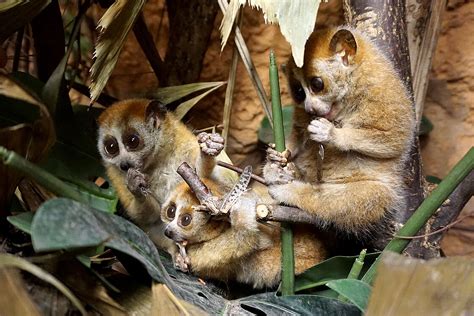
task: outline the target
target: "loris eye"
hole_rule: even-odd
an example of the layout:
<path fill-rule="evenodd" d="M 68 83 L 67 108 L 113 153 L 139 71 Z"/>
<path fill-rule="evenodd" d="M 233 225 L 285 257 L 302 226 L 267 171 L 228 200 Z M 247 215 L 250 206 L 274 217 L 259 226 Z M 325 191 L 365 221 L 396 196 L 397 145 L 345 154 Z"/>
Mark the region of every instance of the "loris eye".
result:
<path fill-rule="evenodd" d="M 305 91 L 304 90 L 301 84 L 294 84 L 291 89 L 294 100 L 298 103 L 300 103 L 304 101 L 306 97 Z"/>
<path fill-rule="evenodd" d="M 180 221 L 181 226 L 188 226 L 190 224 L 192 220 L 192 216 L 189 214 L 183 214 L 185 215 L 181 216 Z"/>
<path fill-rule="evenodd" d="M 117 155 L 119 151 L 119 147 L 117 141 L 114 137 L 109 137 L 104 140 L 104 149 L 107 154 L 112 157 L 116 156 Z"/>
<path fill-rule="evenodd" d="M 175 216 L 176 210 L 176 206 L 173 204 L 172 204 L 167 208 L 166 212 L 166 216 L 170 219 L 173 219 Z"/>
<path fill-rule="evenodd" d="M 134 133 L 135 134 L 126 135 L 124 138 L 124 144 L 126 145 L 127 149 L 131 149 L 132 150 L 137 148 L 140 144 L 140 139 L 139 135 Z"/>
<path fill-rule="evenodd" d="M 319 92 L 321 92 L 324 88 L 324 83 L 321 77 L 313 77 L 310 82 L 312 91 L 316 93 Z"/>

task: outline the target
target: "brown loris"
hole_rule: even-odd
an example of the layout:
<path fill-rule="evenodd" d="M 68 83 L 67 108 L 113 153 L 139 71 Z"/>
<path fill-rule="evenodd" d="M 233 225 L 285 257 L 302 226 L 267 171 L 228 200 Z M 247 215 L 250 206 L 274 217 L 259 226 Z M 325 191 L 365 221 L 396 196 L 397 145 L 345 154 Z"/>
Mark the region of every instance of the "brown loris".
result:
<path fill-rule="evenodd" d="M 107 174 L 117 192 L 119 198 L 125 209 L 127 214 L 134 222 L 148 233 L 153 241 L 161 248 L 176 248 L 163 234 L 164 226 L 160 219 L 161 207 L 168 195 L 182 179 L 174 171 L 184 161 L 197 166 L 199 173 L 209 174 L 214 170 L 215 162 L 211 157 L 223 148 L 223 142 L 220 137 L 214 142 L 215 135 L 205 133 L 200 136 L 198 142 L 191 131 L 160 103 L 154 100 L 138 99 L 131 99 L 118 102 L 105 110 L 98 119 L 98 149 L 102 157 Z"/>
<path fill-rule="evenodd" d="M 253 189 L 243 194 L 233 206 L 227 215 L 215 216 L 203 211 L 198 200 L 186 183 L 182 183 L 170 196 L 162 211 L 162 220 L 167 223 L 165 234 L 186 249 L 186 253 L 182 252 L 175 258 L 175 265 L 184 271 L 190 270 L 194 274 L 203 278 L 209 278 L 224 281 L 236 281 L 252 285 L 255 288 L 273 287 L 279 284 L 281 265 L 280 227 L 276 224 L 269 226 L 258 223 L 256 219 L 256 203 L 271 203 L 271 198 L 265 193 L 267 189 L 259 190 Z M 298 275 L 327 257 L 324 247 L 315 231 L 310 227 L 302 225 L 294 228 L 294 240 L 295 271 Z M 217 197 L 222 197 L 222 191 L 226 189 L 218 182 L 208 179 L 202 179 L 208 187 Z"/>
<path fill-rule="evenodd" d="M 362 241 L 365 246 L 370 246 L 380 232 L 388 230 L 387 221 L 393 212 L 404 207 L 403 168 L 414 134 L 414 116 L 408 92 L 391 63 L 367 37 L 354 29 L 341 27 L 315 31 L 306 44 L 303 68 L 298 68 L 291 58 L 286 69 L 290 90 L 296 106 L 294 114 L 290 148 L 293 152 L 293 157 L 289 158 L 289 152 L 279 153 L 270 147 L 267 152 L 267 162 L 264 168 L 265 179 L 270 183 L 269 191 L 272 197 L 281 203 L 300 208 L 302 212 L 310 213 L 321 227 L 338 232 L 340 236 Z M 324 146 L 324 158 L 319 166 L 320 143 Z M 318 167 L 323 177 L 318 181 Z"/>

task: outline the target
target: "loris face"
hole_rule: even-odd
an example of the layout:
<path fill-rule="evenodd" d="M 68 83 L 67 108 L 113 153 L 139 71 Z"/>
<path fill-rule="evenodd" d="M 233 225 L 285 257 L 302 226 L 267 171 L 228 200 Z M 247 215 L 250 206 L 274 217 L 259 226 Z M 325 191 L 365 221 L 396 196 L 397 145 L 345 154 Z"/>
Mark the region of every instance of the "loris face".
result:
<path fill-rule="evenodd" d="M 353 59 L 356 52 L 356 44 L 355 39 L 350 31 L 344 29 L 330 35 L 329 31 L 320 31 L 313 33 L 306 44 L 305 51 L 304 65 L 300 68 L 297 67 L 291 57 L 285 71 L 286 72 L 292 97 L 297 105 L 303 107 L 308 114 L 325 118 L 331 121 L 335 119 L 342 109 L 342 100 L 347 93 L 351 83 L 351 74 L 354 68 Z"/>
<path fill-rule="evenodd" d="M 167 224 L 164 232 L 167 237 L 179 243 L 186 241 L 189 245 L 206 241 L 216 237 L 221 234 L 222 230 L 226 227 L 227 223 L 213 220 L 208 213 L 194 210 L 193 206 L 198 206 L 199 202 L 196 198 L 191 190 L 186 183 L 181 183 L 171 194 L 167 201 L 165 202 L 161 212 L 161 218 L 163 222 Z"/>
<path fill-rule="evenodd" d="M 119 102 L 108 108 L 102 113 L 98 120 L 99 125 L 98 138 L 98 150 L 102 157 L 105 164 L 115 166 L 124 172 L 131 168 L 141 169 L 146 164 L 146 160 L 154 150 L 160 121 L 159 112 L 157 112 L 157 107 L 163 107 L 155 101 L 143 100 L 128 100 Z"/>

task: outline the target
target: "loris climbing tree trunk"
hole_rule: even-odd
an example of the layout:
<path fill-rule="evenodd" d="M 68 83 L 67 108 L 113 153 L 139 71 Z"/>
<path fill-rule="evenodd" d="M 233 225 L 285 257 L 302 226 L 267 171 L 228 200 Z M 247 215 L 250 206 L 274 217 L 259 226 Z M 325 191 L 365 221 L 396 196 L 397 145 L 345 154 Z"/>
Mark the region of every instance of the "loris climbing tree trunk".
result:
<path fill-rule="evenodd" d="M 344 0 L 344 9 L 346 22 L 368 34 L 378 45 L 386 55 L 394 64 L 411 95 L 414 95 L 413 90 L 406 18 L 406 0 Z M 414 141 L 410 151 L 410 158 L 406 166 L 407 173 L 406 182 L 408 189 L 408 204 L 406 209 L 397 214 L 397 221 L 402 224 L 409 218 L 424 199 L 426 186 L 423 175 L 417 132 L 414 136 Z M 431 230 L 426 228 L 421 230 L 420 234 L 426 233 L 446 225 L 455 219 L 472 194 L 473 189 L 468 186 L 472 183 L 472 175 L 467 177 L 451 195 L 447 204 L 442 206 L 430 223 Z M 417 240 L 411 243 L 407 251 L 410 255 L 425 258 L 432 258 L 440 255 L 439 243 L 441 236 L 435 235 L 422 240 Z M 423 8 L 426 14 L 440 14 L 439 9 L 442 5 L 441 1 L 433 1 L 426 4 Z M 434 23 L 426 23 L 425 27 L 439 27 L 439 15 L 429 21 Z M 426 32 L 426 34 L 434 34 L 430 40 L 436 41 L 437 37 L 436 32 Z M 415 99 L 412 99 L 413 103 L 414 113 L 416 108 L 422 108 L 422 104 L 415 108 Z M 433 43 L 427 43 L 432 50 L 436 47 Z M 431 59 L 432 52 L 424 52 Z M 423 102 L 424 97 L 418 97 L 418 102 Z M 416 116 L 419 122 L 421 115 Z M 427 91 L 423 91 L 419 92 L 423 94 Z M 425 76 L 429 75 L 427 70 Z"/>

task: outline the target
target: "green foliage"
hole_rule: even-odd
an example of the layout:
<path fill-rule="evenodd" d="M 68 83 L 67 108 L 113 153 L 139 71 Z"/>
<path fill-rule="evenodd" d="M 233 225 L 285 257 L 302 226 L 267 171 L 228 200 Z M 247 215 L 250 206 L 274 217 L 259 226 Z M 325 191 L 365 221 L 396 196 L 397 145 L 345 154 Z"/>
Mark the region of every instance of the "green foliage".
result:
<path fill-rule="evenodd" d="M 333 290 L 343 297 L 348 299 L 352 303 L 358 307 L 362 312 L 366 309 L 371 291 L 371 287 L 367 283 L 354 279 L 341 279 L 339 280 L 334 280 L 327 283 L 326 285 Z"/>
<path fill-rule="evenodd" d="M 334 256 L 314 266 L 296 277 L 295 288 L 296 292 L 317 288 L 324 285 L 333 280 L 344 279 L 348 276 L 354 263 L 358 256 Z M 362 269 L 362 274 L 366 272 L 368 268 L 375 260 L 378 257 L 379 253 L 366 254 L 364 261 L 365 263 Z"/>

